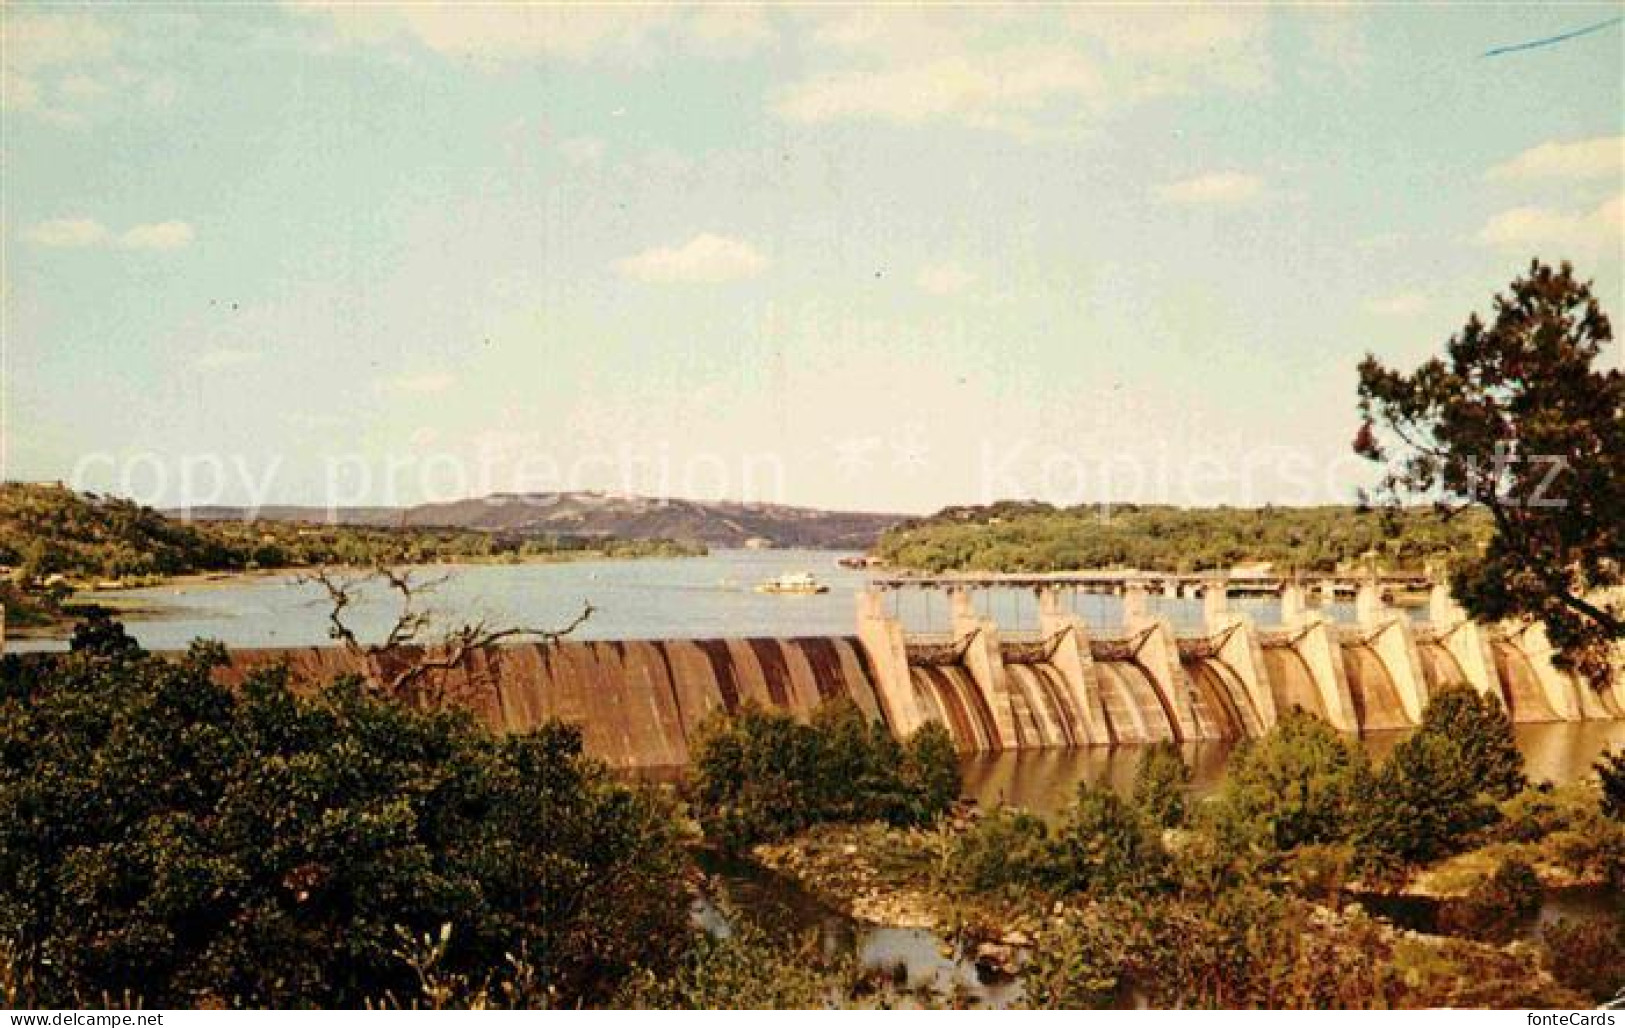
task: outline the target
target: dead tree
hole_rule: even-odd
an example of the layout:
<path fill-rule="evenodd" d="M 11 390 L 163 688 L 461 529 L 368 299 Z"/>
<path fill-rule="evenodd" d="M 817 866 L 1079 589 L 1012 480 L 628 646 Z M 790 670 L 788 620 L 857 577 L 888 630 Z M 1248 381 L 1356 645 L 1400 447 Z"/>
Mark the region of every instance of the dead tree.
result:
<path fill-rule="evenodd" d="M 419 605 L 422 597 L 446 582 L 448 576 L 416 581 L 411 571 L 379 566 L 359 575 L 337 576 L 324 567 L 300 577 L 299 581 L 318 584 L 325 590 L 329 603 L 328 636 L 344 648 L 363 666 L 366 684 L 379 695 L 423 706 L 448 706 L 469 697 L 452 696 L 444 687 L 445 673 L 465 668 L 475 653 L 504 642 L 530 640 L 549 645 L 557 643 L 583 625 L 596 610 L 585 602 L 579 615 L 558 629 L 517 626 L 496 627 L 483 620 L 458 626 L 432 638 L 433 614 Z M 356 590 L 370 580 L 383 583 L 397 598 L 399 608 L 392 625 L 381 642 L 364 643 L 346 620 L 346 612 L 356 600 Z"/>

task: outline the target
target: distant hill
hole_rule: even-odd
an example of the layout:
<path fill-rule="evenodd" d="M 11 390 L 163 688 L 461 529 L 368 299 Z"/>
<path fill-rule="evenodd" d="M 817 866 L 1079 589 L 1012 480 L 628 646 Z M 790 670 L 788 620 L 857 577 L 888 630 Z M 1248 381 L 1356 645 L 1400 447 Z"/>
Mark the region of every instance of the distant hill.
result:
<path fill-rule="evenodd" d="M 261 508 L 253 513 L 261 520 L 323 522 L 362 526 L 459 529 L 532 535 L 634 539 L 668 539 L 701 543 L 713 547 L 739 547 L 756 538 L 775 546 L 832 549 L 868 549 L 884 531 L 907 520 L 906 514 L 835 512 L 780 505 L 650 498 L 587 492 L 526 494 L 493 494 L 486 497 L 400 508 L 361 507 L 336 509 L 284 506 Z M 242 508 L 202 507 L 189 511 L 194 520 L 242 520 L 246 513 Z M 169 511 L 173 517 L 185 511 Z"/>

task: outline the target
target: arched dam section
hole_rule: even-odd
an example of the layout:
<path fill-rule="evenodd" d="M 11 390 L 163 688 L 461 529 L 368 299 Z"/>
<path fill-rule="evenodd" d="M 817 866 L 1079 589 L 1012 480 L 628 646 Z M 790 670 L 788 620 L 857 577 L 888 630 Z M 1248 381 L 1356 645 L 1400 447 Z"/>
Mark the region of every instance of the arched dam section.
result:
<path fill-rule="evenodd" d="M 845 696 L 872 717 L 894 720 L 881 703 L 865 652 L 852 636 L 777 639 L 649 640 L 503 645 L 479 650 L 463 668 L 439 673 L 438 686 L 469 703 L 480 717 L 498 730 L 523 731 L 557 719 L 581 727 L 586 751 L 618 767 L 683 765 L 689 758 L 689 742 L 706 718 L 718 709 L 735 711 L 748 702 L 806 717 L 825 701 Z M 297 649 L 231 651 L 232 664 L 222 672 L 233 683 L 258 666 L 285 664 L 297 680 L 327 681 L 344 674 L 365 674 L 361 660 L 334 646 Z"/>
<path fill-rule="evenodd" d="M 962 752 L 981 753 L 1258 737 L 1292 708 L 1303 708 L 1346 732 L 1373 733 L 1414 727 L 1431 692 L 1461 684 L 1500 699 L 1517 722 L 1576 721 L 1625 717 L 1625 674 L 1600 693 L 1558 671 L 1539 627 L 1480 625 L 1467 620 L 1441 590 L 1435 590 L 1430 621 L 1419 621 L 1388 608 L 1375 586 L 1356 592 L 1356 624 L 1335 624 L 1290 584 L 1281 592 L 1282 624 L 1261 627 L 1227 606 L 1228 589 L 1220 581 L 1205 586 L 1203 628 L 1179 636 L 1168 621 L 1154 616 L 1132 585 L 1125 592 L 1123 624 L 1095 635 L 1061 600 L 1062 586 L 1038 588 L 1038 628 L 1007 632 L 976 611 L 966 586 L 950 588 L 950 630 L 933 635 L 910 634 L 886 611 L 880 590 L 860 594 L 856 636 L 573 642 L 489 647 L 438 683 L 498 730 L 523 731 L 555 719 L 580 726 L 588 752 L 622 768 L 683 765 L 699 726 L 716 710 L 736 711 L 749 702 L 805 718 L 826 701 L 844 696 L 902 738 L 930 720 L 945 726 Z M 223 676 L 236 682 L 257 665 L 286 664 L 298 679 L 318 681 L 368 670 L 349 652 L 328 648 L 234 651 Z"/>

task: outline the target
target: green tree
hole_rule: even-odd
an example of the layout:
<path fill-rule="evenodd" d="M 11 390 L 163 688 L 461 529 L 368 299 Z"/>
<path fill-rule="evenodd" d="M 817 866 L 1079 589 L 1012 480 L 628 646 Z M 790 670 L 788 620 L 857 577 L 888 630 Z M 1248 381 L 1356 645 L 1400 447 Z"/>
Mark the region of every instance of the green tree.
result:
<path fill-rule="evenodd" d="M 1297 709 L 1285 714 L 1264 737 L 1242 747 L 1235 757 L 1213 814 L 1220 834 L 1233 844 L 1283 851 L 1310 844 L 1336 843 L 1350 836 L 1370 772 L 1364 753 L 1316 716 Z"/>
<path fill-rule="evenodd" d="M 1599 683 L 1609 678 L 1612 645 L 1625 637 L 1625 606 L 1601 596 L 1625 579 L 1625 373 L 1597 365 L 1613 340 L 1610 323 L 1590 289 L 1565 262 L 1556 270 L 1538 260 L 1495 301 L 1495 317 L 1488 325 L 1475 314 L 1447 343 L 1445 357 L 1430 359 L 1409 374 L 1387 368 L 1371 355 L 1359 365 L 1359 408 L 1364 421 L 1354 444 L 1359 453 L 1388 467 L 1383 486 L 1396 505 L 1404 496 L 1433 495 L 1445 504 L 1482 506 L 1492 517 L 1495 531 L 1483 553 L 1462 555 L 1452 570 L 1452 587 L 1470 612 L 1487 620 L 1529 616 L 1543 621 L 1558 652 L 1557 662 Z"/>
<path fill-rule="evenodd" d="M 1517 745 L 1510 716 L 1498 698 L 1481 694 L 1467 686 L 1445 688 L 1431 697 L 1424 709 L 1419 731 L 1441 735 L 1457 745 L 1466 773 L 1479 783 L 1480 790 L 1499 800 L 1511 799 L 1526 786 L 1523 756 Z"/>
<path fill-rule="evenodd" d="M 1557 981 L 1599 1002 L 1613 998 L 1625 990 L 1625 919 L 1614 916 L 1574 920 L 1560 919 L 1543 928 L 1542 939 L 1547 955 L 1546 966 Z"/>
<path fill-rule="evenodd" d="M 1418 731 L 1397 746 L 1379 768 L 1362 806 L 1359 848 L 1367 859 L 1385 854 L 1410 862 L 1430 860 L 1457 850 L 1468 833 L 1497 821 L 1500 815 L 1493 800 L 1508 800 L 1524 788 L 1523 759 L 1515 744 L 1510 718 L 1497 699 L 1480 695 L 1468 687 L 1452 687 L 1430 697 Z"/>
<path fill-rule="evenodd" d="M 978 820 L 971 829 L 955 839 L 947 866 L 946 885 L 957 890 L 988 893 L 1003 891 L 1018 893 L 1033 889 L 1052 877 L 1049 870 L 1052 857 L 1048 827 L 1042 818 L 1025 811 L 998 808 Z"/>
<path fill-rule="evenodd" d="M 1185 824 L 1187 795 L 1191 774 L 1176 744 L 1165 742 L 1152 745 L 1144 750 L 1136 767 L 1132 796 L 1134 802 L 1154 824 L 1164 827 L 1178 827 Z"/>
<path fill-rule="evenodd" d="M 1600 804 L 1604 815 L 1616 820 L 1625 821 L 1625 748 L 1603 754 L 1595 764 L 1601 792 Z"/>
<path fill-rule="evenodd" d="M 1439 733 L 1417 732 L 1400 743 L 1384 760 L 1371 781 L 1360 806 L 1356 845 L 1363 861 L 1380 863 L 1385 855 L 1410 863 L 1426 862 L 1454 852 L 1467 834 L 1492 822 L 1498 813 L 1482 792 L 1457 743 Z"/>
<path fill-rule="evenodd" d="M 918 817 L 927 820 L 948 809 L 960 798 L 963 785 L 958 752 L 951 734 L 943 724 L 932 721 L 920 727 L 910 736 L 905 745 L 903 772 L 904 784 L 920 806 Z"/>
<path fill-rule="evenodd" d="M 1493 874 L 1481 880 L 1462 898 L 1446 902 L 1441 914 L 1441 927 L 1450 934 L 1461 934 L 1485 941 L 1504 943 L 1510 940 L 1520 923 L 1533 917 L 1539 909 L 1543 889 L 1534 870 L 1527 862 L 1513 857 L 1499 862 Z"/>
<path fill-rule="evenodd" d="M 1059 892 L 1105 895 L 1126 891 L 1141 891 L 1164 883 L 1169 859 L 1155 827 L 1139 809 L 1107 787 L 1084 783 L 1064 820 L 1053 836 L 1048 864 L 1044 871 L 1045 884 Z"/>
<path fill-rule="evenodd" d="M 946 734 L 928 725 L 900 745 L 881 721 L 869 717 L 847 698 L 821 705 L 807 725 L 786 713 L 747 704 L 737 712 L 716 711 L 702 726 L 690 750 L 689 783 L 695 812 L 708 838 L 728 850 L 740 850 L 762 841 L 784 837 L 819 822 L 880 820 L 896 825 L 926 823 L 947 811 L 959 792 L 958 756 Z"/>
<path fill-rule="evenodd" d="M 282 671 L 260 673 L 234 691 L 212 680 L 222 650 L 201 645 L 178 661 L 145 656 L 104 626 L 82 633 L 74 654 L 5 662 L 0 688 L 0 938 L 25 957 L 41 1006 L 79 1006 L 125 995 L 152 1005 L 353 1005 L 415 995 L 419 983 L 400 952 L 402 936 L 442 938 L 444 971 L 496 989 L 510 954 L 524 959 L 543 1001 L 570 1006 L 604 1001 L 636 969 L 664 970 L 690 931 L 683 858 L 671 812 L 655 794 L 617 784 L 603 766 L 584 757 L 576 730 L 555 725 L 524 735 L 495 737 L 465 713 L 425 713 L 371 698 L 352 680 L 311 693 L 291 689 Z"/>

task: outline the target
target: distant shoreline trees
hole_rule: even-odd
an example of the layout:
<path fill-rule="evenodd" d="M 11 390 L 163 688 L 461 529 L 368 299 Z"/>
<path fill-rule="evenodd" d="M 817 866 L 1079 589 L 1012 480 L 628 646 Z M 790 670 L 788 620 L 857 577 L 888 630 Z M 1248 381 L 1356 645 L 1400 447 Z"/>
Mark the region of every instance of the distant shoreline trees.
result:
<path fill-rule="evenodd" d="M 1115 505 L 1105 514 L 1096 506 L 1057 508 L 1048 504 L 1007 502 L 983 507 L 954 507 L 884 533 L 875 552 L 893 566 L 921 571 L 1046 572 L 1125 567 L 1148 571 L 1183 573 L 1228 569 L 1242 563 L 1269 562 L 1277 572 L 1327 573 L 1372 562 L 1390 571 L 1424 571 L 1431 563 L 1466 557 L 1488 540 L 1489 518 L 1468 516 L 1449 522 L 1430 509 L 1371 510 L 1348 506 L 1233 508 L 1190 508 L 1136 504 Z"/>

